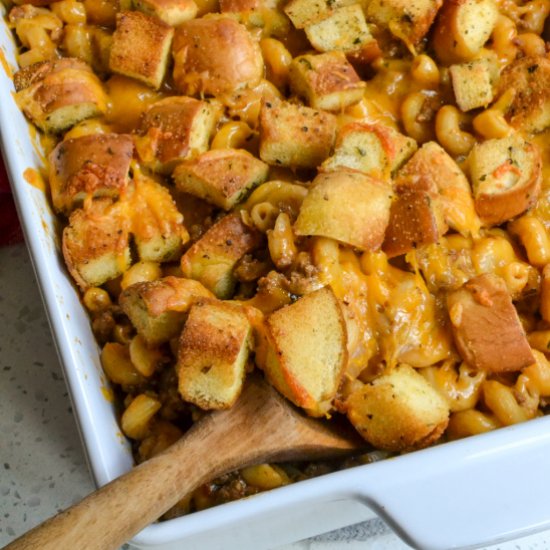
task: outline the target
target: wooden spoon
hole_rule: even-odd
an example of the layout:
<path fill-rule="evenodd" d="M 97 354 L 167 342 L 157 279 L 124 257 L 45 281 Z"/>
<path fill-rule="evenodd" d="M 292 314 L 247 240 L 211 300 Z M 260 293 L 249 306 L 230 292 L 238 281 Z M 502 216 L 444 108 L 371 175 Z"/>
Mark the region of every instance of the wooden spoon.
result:
<path fill-rule="evenodd" d="M 40 525 L 7 546 L 5 550 L 56 550 L 68 548 L 84 548 L 88 550 L 114 550 L 177 503 L 181 498 L 200 485 L 224 473 L 257 463 L 276 461 L 314 459 L 341 456 L 364 448 L 366 444 L 351 434 L 337 433 L 332 427 L 301 415 L 260 377 L 249 376 L 242 394 L 235 406 L 227 411 L 214 412 L 195 424 L 182 438 L 163 453 L 143 463 L 93 493 L 80 502 Z"/>

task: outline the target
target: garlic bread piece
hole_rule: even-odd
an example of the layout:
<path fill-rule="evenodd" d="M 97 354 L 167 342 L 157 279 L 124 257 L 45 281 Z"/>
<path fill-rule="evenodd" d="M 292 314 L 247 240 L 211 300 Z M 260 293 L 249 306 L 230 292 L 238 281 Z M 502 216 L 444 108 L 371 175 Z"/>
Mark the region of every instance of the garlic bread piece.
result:
<path fill-rule="evenodd" d="M 333 171 L 343 168 L 347 168 L 360 171 L 377 178 L 388 179 L 417 149 L 416 141 L 383 124 L 369 124 L 356 122 L 345 125 L 339 132 L 337 136 L 333 155 L 322 164 L 321 171 Z"/>
<path fill-rule="evenodd" d="M 234 304 L 213 300 L 195 303 L 191 308 L 179 341 L 177 362 L 178 388 L 183 399 L 205 410 L 230 408 L 236 401 L 241 392 L 246 372 L 247 362 L 252 342 L 252 330 L 247 315 L 241 307 Z"/>
<path fill-rule="evenodd" d="M 70 215 L 68 224 L 63 231 L 62 242 L 62 251 L 68 270 L 83 291 L 90 287 L 96 287 L 123 274 L 131 266 L 131 259 L 129 241 L 130 222 L 127 215 L 126 204 L 122 202 L 113 203 L 110 199 L 99 199 L 89 204 L 86 208 L 76 210 Z"/>
<path fill-rule="evenodd" d="M 307 107 L 274 99 L 267 101 L 263 100 L 260 112 L 260 158 L 269 165 L 303 168 L 315 168 L 328 157 L 332 148 L 336 131 L 336 119 L 334 115 Z"/>
<path fill-rule="evenodd" d="M 252 88 L 259 83 L 264 71 L 263 59 L 259 45 L 251 36 L 245 26 L 226 16 L 195 19 L 183 23 L 177 27 L 172 48 L 174 63 L 173 77 L 176 87 L 182 94 L 189 95 L 202 94 L 215 96 L 226 93 L 230 93 L 244 87 Z"/>
<path fill-rule="evenodd" d="M 75 58 L 62 58 L 32 65 L 18 71 L 14 76 L 14 83 L 17 92 L 15 98 L 18 105 L 28 118 L 39 128 L 46 133 L 59 133 L 86 119 L 104 114 L 107 109 L 107 98 L 101 82 L 89 66 L 84 62 Z"/>
<path fill-rule="evenodd" d="M 496 24 L 499 12 L 496 0 L 446 0 L 440 10 L 433 34 L 432 43 L 438 59 L 444 64 L 448 65 L 472 60 L 481 50 L 490 37 Z"/>
<path fill-rule="evenodd" d="M 469 280 L 459 289 L 449 292 L 447 296 L 447 303 L 454 340 L 460 355 L 470 365 L 478 369 L 494 373 L 517 371 L 536 362 L 528 342 L 526 335 L 505 283 L 504 279 L 492 274 L 484 274 Z"/>
<path fill-rule="evenodd" d="M 133 0 L 133 4 L 136 9 L 150 16 L 155 16 L 170 26 L 175 27 L 186 21 L 194 18 L 197 14 L 198 8 L 194 0 Z"/>
<path fill-rule="evenodd" d="M 393 452 L 401 452 L 424 448 L 436 442 L 442 435 L 447 426 L 449 417 L 449 408 L 447 402 L 430 384 L 425 378 L 409 365 L 401 364 L 352 393 L 345 403 L 348 418 L 359 433 L 372 445 L 376 448 Z"/>
<path fill-rule="evenodd" d="M 67 214 L 82 203 L 86 197 L 96 198 L 103 197 L 118 198 L 128 186 L 129 179 L 128 175 L 134 148 L 132 137 L 128 135 L 118 134 L 92 134 L 60 142 L 49 155 L 49 180 L 53 204 L 56 210 Z"/>
<path fill-rule="evenodd" d="M 498 96 L 505 94 L 511 94 L 512 98 L 505 115 L 511 126 L 523 132 L 539 132 L 550 126 L 550 59 L 542 56 L 527 56 L 516 60 L 505 67 L 502 71 L 498 89 Z"/>
<path fill-rule="evenodd" d="M 356 0 L 290 0 L 283 9 L 285 13 L 291 21 L 295 28 L 302 29 L 309 25 L 319 21 L 330 15 L 334 8 L 350 5 L 356 3 Z"/>
<path fill-rule="evenodd" d="M 342 52 L 335 51 L 317 55 L 303 55 L 295 58 L 290 65 L 289 70 L 290 87 L 293 93 L 306 99 L 308 105 L 312 108 L 338 112 L 362 99 L 366 85 L 359 77 Z"/>
<path fill-rule="evenodd" d="M 246 254 L 257 248 L 261 242 L 261 234 L 257 231 L 248 227 L 242 222 L 240 214 L 236 212 L 225 216 L 211 227 L 205 234 L 188 249 L 181 259 L 181 269 L 185 276 L 199 281 L 220 299 L 227 299 L 232 296 L 236 282 L 233 272 L 236 263 Z"/>
<path fill-rule="evenodd" d="M 519 134 L 514 134 L 508 137 L 500 139 L 492 139 L 475 145 L 469 155 L 468 161 L 475 202 L 476 211 L 484 225 L 499 225 L 523 213 L 536 203 L 540 191 L 542 172 L 542 163 L 540 151 L 535 145 L 525 141 Z"/>
<path fill-rule="evenodd" d="M 388 224 L 393 193 L 390 185 L 360 172 L 349 170 L 340 170 L 333 172 L 319 174 L 314 180 L 303 202 L 294 228 L 296 235 L 329 237 L 362 250 L 377 250 L 381 247 Z"/>
<path fill-rule="evenodd" d="M 123 290 L 119 298 L 119 304 L 138 332 L 149 345 L 156 345 L 166 342 L 180 334 L 189 309 L 196 300 L 203 298 L 214 298 L 213 294 L 200 283 L 194 280 L 168 276 L 161 279 L 136 283 Z"/>
<path fill-rule="evenodd" d="M 160 88 L 164 78 L 169 59 L 170 49 L 175 30 L 170 26 L 156 17 L 147 15 L 139 11 L 124 11 L 117 14 L 116 21 L 116 29 L 113 35 L 113 41 L 110 54 L 109 67 L 112 72 L 136 79 L 156 89 Z"/>
<path fill-rule="evenodd" d="M 449 70 L 454 93 L 457 105 L 463 112 L 482 107 L 486 107 L 493 101 L 493 77 L 490 65 L 490 61 L 486 58 L 483 58 L 464 63 L 452 65 Z"/>
<path fill-rule="evenodd" d="M 325 287 L 304 296 L 297 301 L 274 312 L 266 320 L 266 328 L 263 335 L 266 354 L 259 354 L 263 359 L 261 366 L 271 384 L 294 404 L 305 409 L 311 416 L 322 416 L 330 410 L 332 401 L 336 394 L 347 362 L 347 336 L 345 323 L 339 302 L 330 287 Z"/>
<path fill-rule="evenodd" d="M 253 188 L 267 179 L 269 169 L 268 165 L 257 159 L 246 150 L 236 149 L 213 149 L 194 159 L 179 164 L 173 172 L 173 178 L 179 191 L 194 195 L 226 210 L 232 209 L 237 203 L 242 201 Z"/>

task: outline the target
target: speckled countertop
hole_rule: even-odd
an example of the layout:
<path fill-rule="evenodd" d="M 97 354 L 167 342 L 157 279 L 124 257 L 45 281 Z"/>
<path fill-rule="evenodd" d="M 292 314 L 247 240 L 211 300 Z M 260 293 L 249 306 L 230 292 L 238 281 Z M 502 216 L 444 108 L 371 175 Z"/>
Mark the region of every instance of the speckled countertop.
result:
<path fill-rule="evenodd" d="M 32 527 L 91 492 L 94 488 L 86 464 L 64 381 L 28 255 L 23 244 L 0 249 L 0 548 Z M 348 549 L 402 550 L 410 548 L 396 537 L 382 521 L 376 519 L 364 523 L 281 548 L 278 550 L 325 550 Z M 550 531 L 493 547 L 489 550 L 550 550 Z"/>

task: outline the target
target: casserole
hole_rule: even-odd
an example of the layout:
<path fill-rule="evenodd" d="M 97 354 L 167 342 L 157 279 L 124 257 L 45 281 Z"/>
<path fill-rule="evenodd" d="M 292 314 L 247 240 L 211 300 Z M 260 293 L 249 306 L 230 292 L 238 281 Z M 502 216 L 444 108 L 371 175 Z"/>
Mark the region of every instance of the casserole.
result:
<path fill-rule="evenodd" d="M 550 509 L 546 497 L 550 488 L 550 480 L 545 475 L 545 455 L 550 449 L 549 418 L 541 418 L 527 423 L 382 462 L 329 475 L 150 527 L 138 535 L 132 543 L 139 547 L 177 547 L 181 544 L 203 548 L 272 546 L 366 519 L 376 512 L 383 517 L 412 545 L 424 548 L 458 548 L 499 541 L 546 528 L 550 525 Z M 40 182 L 39 171 L 42 162 L 39 146 L 29 135 L 28 124 L 13 101 L 10 68 L 14 66 L 15 48 L 9 30 L 3 22 L 0 42 L 3 70 L 0 79 L 0 127 L 2 131 L 2 146 L 27 240 L 62 363 L 93 475 L 97 484 L 102 485 L 129 469 L 132 464 L 130 449 L 119 430 L 108 384 L 101 368 L 95 342 L 85 313 L 60 259 L 57 226 Z"/>

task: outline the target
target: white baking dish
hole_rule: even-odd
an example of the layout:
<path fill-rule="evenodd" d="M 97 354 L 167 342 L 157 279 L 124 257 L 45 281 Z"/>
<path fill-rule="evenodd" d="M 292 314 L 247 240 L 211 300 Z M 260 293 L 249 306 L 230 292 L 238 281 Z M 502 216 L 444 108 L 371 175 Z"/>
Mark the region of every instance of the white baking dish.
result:
<path fill-rule="evenodd" d="M 409 544 L 428 549 L 471 547 L 516 537 L 550 527 L 550 476 L 548 465 L 550 454 L 550 416 L 491 433 L 366 466 L 328 475 L 188 516 L 148 527 L 134 538 L 133 544 L 142 548 L 193 548 L 255 549 L 268 548 L 366 519 L 377 513 L 386 519 Z M 77 293 L 65 271 L 59 252 L 55 221 L 44 192 L 27 182 L 30 170 L 41 166 L 40 155 L 30 136 L 28 124 L 13 101 L 13 87 L 7 66 L 15 67 L 14 44 L 7 26 L 0 23 L 0 46 L 4 70 L 0 70 L 0 126 L 2 147 L 27 241 L 65 374 L 92 473 L 98 485 L 104 484 L 132 467 L 132 459 L 128 445 L 119 430 L 88 319 L 80 303 Z M 124 516 L 112 520 L 123 523 Z"/>

